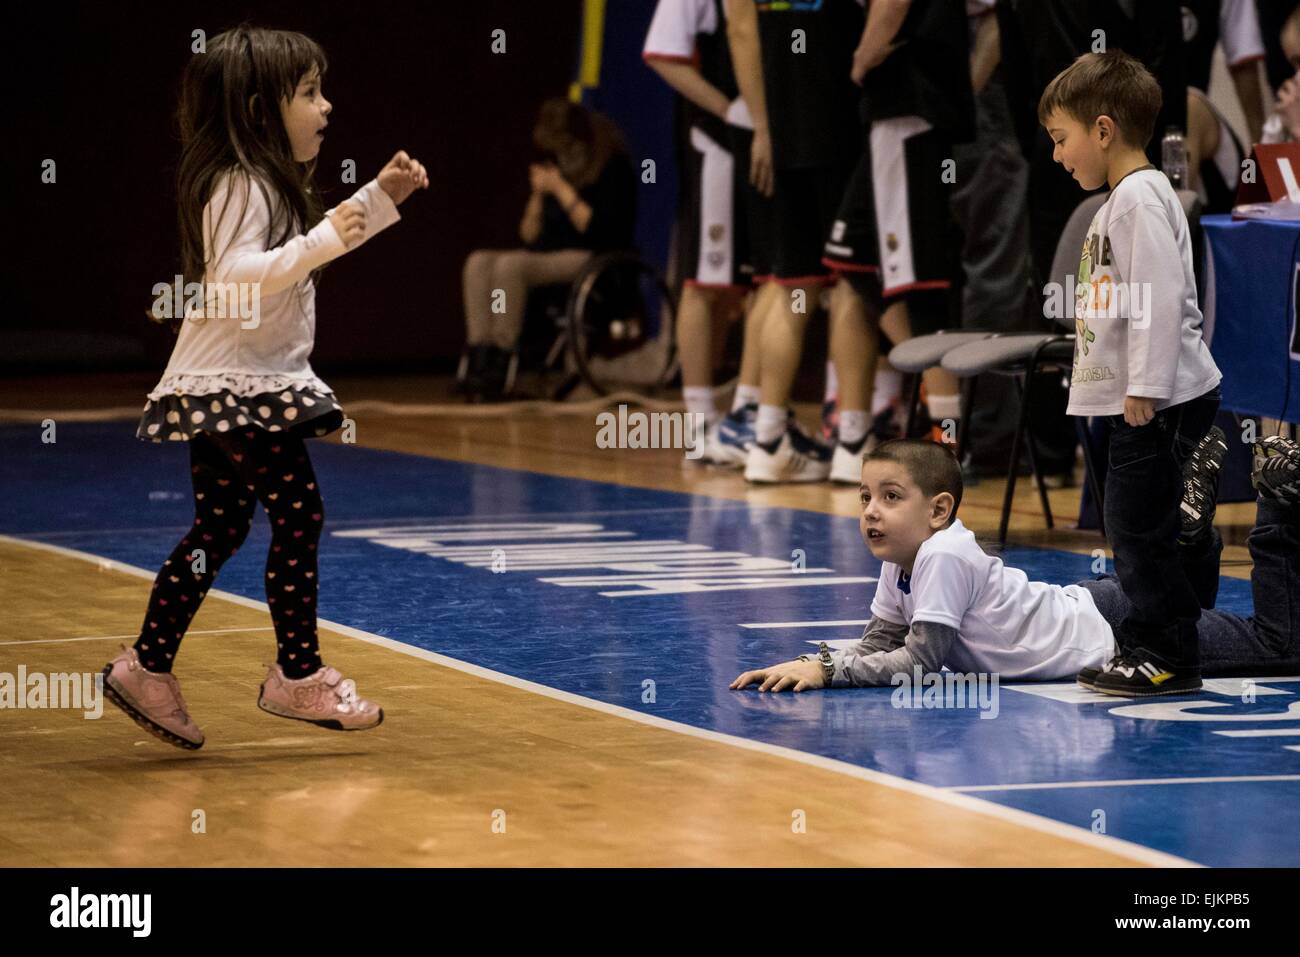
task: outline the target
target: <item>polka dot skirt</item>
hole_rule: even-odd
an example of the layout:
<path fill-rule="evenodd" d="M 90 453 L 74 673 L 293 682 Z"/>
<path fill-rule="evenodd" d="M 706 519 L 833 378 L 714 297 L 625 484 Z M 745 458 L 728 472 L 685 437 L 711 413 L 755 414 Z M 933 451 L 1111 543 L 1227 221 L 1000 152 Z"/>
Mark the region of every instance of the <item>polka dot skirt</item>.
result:
<path fill-rule="evenodd" d="M 287 389 L 281 392 L 240 397 L 227 390 L 205 395 L 168 395 L 147 401 L 137 431 L 137 437 L 146 441 L 188 441 L 199 431 L 223 433 L 239 427 L 257 426 L 271 432 L 290 432 L 305 437 L 323 436 L 340 428 L 344 418 L 342 410 L 332 393 L 308 389 L 301 390 Z"/>

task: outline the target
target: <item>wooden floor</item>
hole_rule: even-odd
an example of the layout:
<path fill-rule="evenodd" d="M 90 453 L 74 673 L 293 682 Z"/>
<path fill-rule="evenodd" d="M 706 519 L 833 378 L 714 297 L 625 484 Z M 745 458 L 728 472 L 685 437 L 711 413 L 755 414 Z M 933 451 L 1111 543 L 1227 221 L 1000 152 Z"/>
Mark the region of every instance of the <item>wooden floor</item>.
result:
<path fill-rule="evenodd" d="M 255 707 L 271 630 L 266 608 L 213 589 L 192 625 L 182 677 L 187 702 L 210 739 L 199 753 L 180 752 L 157 743 L 112 709 L 96 722 L 69 711 L 0 710 L 0 865 L 902 865 L 1121 865 L 1153 861 L 1128 846 L 985 803 L 849 767 L 652 721 L 451 663 L 407 647 L 322 626 L 323 647 L 386 710 L 387 722 L 373 733 L 336 734 L 266 716 Z M 360 445 L 514 468 L 840 514 L 856 515 L 856 490 L 817 487 L 750 489 L 738 476 L 683 464 L 680 451 L 618 454 L 594 448 L 594 415 L 415 415 L 374 404 L 446 402 L 446 382 L 411 378 L 331 382 L 357 422 Z M 0 538 L 0 672 L 96 671 L 138 628 L 153 570 L 133 573 L 55 550 Z M 47 382 L 44 395 L 14 379 L 0 387 L 0 407 L 10 422 L 64 409 L 139 405 L 150 383 L 123 376 L 83 395 Z M 1104 545 L 1095 534 L 1045 529 L 1031 485 L 1024 482 L 1013 522 L 1014 540 L 1088 552 Z M 995 530 L 1002 483 L 988 480 L 969 490 L 961 508 L 964 521 L 981 534 Z M 1077 511 L 1077 490 L 1051 494 L 1063 527 Z M 1227 526 L 1246 521 L 1244 505 L 1220 513 Z M 791 828 L 799 811 L 807 817 L 804 834 Z M 193 821 L 201 810 L 207 832 L 194 834 Z"/>

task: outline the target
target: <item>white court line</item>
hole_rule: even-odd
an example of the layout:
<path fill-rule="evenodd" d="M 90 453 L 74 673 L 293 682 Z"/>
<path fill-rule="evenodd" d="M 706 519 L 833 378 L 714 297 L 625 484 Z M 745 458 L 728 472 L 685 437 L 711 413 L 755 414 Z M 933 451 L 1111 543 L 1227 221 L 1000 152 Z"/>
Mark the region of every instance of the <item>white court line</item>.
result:
<path fill-rule="evenodd" d="M 512 521 L 522 519 L 548 519 L 554 517 L 614 516 L 679 512 L 716 512 L 746 510 L 756 510 L 742 503 L 697 508 L 689 506 L 622 510 L 598 510 L 575 512 L 519 513 L 423 516 L 409 518 L 353 519 L 331 519 L 331 528 L 353 526 L 383 528 L 388 526 L 401 527 L 412 525 L 454 525 L 458 523 L 473 524 L 489 521 Z M 173 525 L 129 528 L 40 531 L 22 532 L 31 539 L 59 538 L 183 531 L 187 526 L 182 520 Z"/>
<path fill-rule="evenodd" d="M 1119 698 L 1090 690 L 1071 682 L 1043 682 L 1031 684 L 1008 684 L 1000 686 L 1005 690 L 1011 690 L 1054 700 L 1068 704 L 1084 705 L 1115 704 L 1133 700 Z M 1279 683 L 1300 681 L 1297 677 L 1280 676 L 1241 679 L 1229 678 L 1203 680 L 1203 690 L 1208 693 L 1220 695 L 1235 699 L 1241 698 L 1247 681 L 1262 683 L 1253 685 L 1252 691 L 1256 696 L 1293 695 L 1291 691 L 1269 687 L 1261 682 Z"/>
<path fill-rule="evenodd" d="M 1243 698 L 1248 689 L 1254 696 L 1290 695 L 1294 693 L 1287 690 L 1267 687 L 1267 684 L 1295 682 L 1300 681 L 1300 677 L 1294 676 L 1261 676 L 1246 678 L 1203 678 L 1203 690 L 1231 698 Z"/>
<path fill-rule="evenodd" d="M 702 512 L 751 510 L 751 507 L 742 502 L 701 507 L 691 506 L 672 506 L 649 508 L 592 510 L 580 511 L 450 514 L 434 516 L 396 517 L 373 519 L 364 518 L 331 520 L 332 525 L 356 525 L 382 527 L 383 523 L 391 523 L 403 525 L 428 524 L 454 524 L 458 522 L 473 524 L 503 520 L 533 519 L 548 522 L 556 518 L 565 519 L 573 517 L 600 516 L 616 516 L 642 514 L 656 514 L 670 512 Z M 439 459 L 431 456 L 418 457 L 460 465 L 474 465 L 454 460 Z M 501 466 L 484 466 L 509 471 L 525 471 Z M 524 473 L 549 477 L 543 473 Z"/>
<path fill-rule="evenodd" d="M 71 530 L 22 532 L 22 534 L 36 538 L 75 537 L 105 535 L 124 535 L 145 533 L 182 531 L 187 527 L 184 522 L 178 521 L 175 525 L 128 528 Z"/>
<path fill-rule="evenodd" d="M 363 398 L 346 401 L 348 412 L 373 412 L 398 416 L 439 416 L 470 419 L 497 418 L 510 414 L 540 413 L 539 418 L 589 414 L 622 402 L 652 411 L 680 411 L 684 409 L 683 403 L 675 400 L 657 400 L 626 389 L 612 394 L 579 401 L 524 400 L 476 406 L 463 403 L 403 403 Z M 86 409 L 42 410 L 26 408 L 0 408 L 0 424 L 38 424 L 47 418 L 60 422 L 87 423 L 137 419 L 142 406 L 133 405 Z"/>
<path fill-rule="evenodd" d="M 798 628 L 834 627 L 866 625 L 871 619 L 858 620 L 805 621 L 787 622 L 770 622 L 741 624 L 740 627 L 748 629 L 775 629 Z"/>
<path fill-rule="evenodd" d="M 468 674 L 555 700 L 663 730 L 776 757 L 898 790 L 1047 834 L 1156 867 L 1202 867 L 1199 863 L 1109 835 L 1097 834 L 1091 830 L 940 788 L 791 748 L 743 738 L 649 715 L 498 672 L 318 617 L 318 626 L 371 644 Z M 128 564 L 60 546 L 1 535 L 0 540 L 94 563 L 152 582 L 156 574 Z M 269 614 L 269 605 L 210 587 L 209 595 Z"/>
<path fill-rule="evenodd" d="M 995 785 L 961 786 L 951 787 L 945 790 L 961 792 L 982 792 L 1115 787 L 1188 784 L 1265 782 L 1280 781 L 1300 781 L 1300 774 L 1285 775 L 1256 775 L 1205 777 L 1138 779 L 1034 783 Z"/>
<path fill-rule="evenodd" d="M 0 646 L 34 645 L 56 643 L 80 642 L 129 639 L 134 640 L 139 637 L 139 632 L 129 634 L 93 636 L 56 639 L 39 639 L 23 641 L 10 641 L 0 642 Z M 237 632 L 274 631 L 273 626 L 217 629 L 186 630 L 186 637 L 193 635 Z"/>

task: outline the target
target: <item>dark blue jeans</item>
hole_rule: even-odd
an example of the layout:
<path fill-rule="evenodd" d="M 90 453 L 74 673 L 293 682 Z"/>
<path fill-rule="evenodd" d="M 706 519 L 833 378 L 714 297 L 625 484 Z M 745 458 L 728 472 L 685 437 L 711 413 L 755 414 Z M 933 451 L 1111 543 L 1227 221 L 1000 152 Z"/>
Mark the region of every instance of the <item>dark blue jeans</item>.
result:
<path fill-rule="evenodd" d="M 1212 608 L 1217 594 L 1217 563 L 1211 579 L 1199 553 L 1179 547 L 1183 465 L 1213 424 L 1220 402 L 1218 387 L 1197 398 L 1156 412 L 1152 420 L 1141 427 L 1129 426 L 1122 415 L 1113 416 L 1104 497 L 1105 527 L 1114 557 L 1115 572 L 1130 606 L 1115 634 L 1122 651 L 1142 651 L 1163 665 L 1193 674 L 1199 666 L 1197 623 L 1203 608 Z"/>
<path fill-rule="evenodd" d="M 1258 501 L 1256 523 L 1248 538 L 1248 547 L 1254 563 L 1251 580 L 1255 614 L 1248 618 L 1213 610 L 1203 611 L 1196 625 L 1200 664 L 1203 674 L 1242 676 L 1270 674 L 1294 674 L 1300 671 L 1300 508 L 1261 497 Z M 1117 635 L 1133 609 L 1119 580 L 1111 575 L 1082 583 Z M 1187 562 L 1196 567 L 1199 580 L 1217 582 L 1222 544 L 1216 531 L 1194 546 L 1184 546 Z"/>

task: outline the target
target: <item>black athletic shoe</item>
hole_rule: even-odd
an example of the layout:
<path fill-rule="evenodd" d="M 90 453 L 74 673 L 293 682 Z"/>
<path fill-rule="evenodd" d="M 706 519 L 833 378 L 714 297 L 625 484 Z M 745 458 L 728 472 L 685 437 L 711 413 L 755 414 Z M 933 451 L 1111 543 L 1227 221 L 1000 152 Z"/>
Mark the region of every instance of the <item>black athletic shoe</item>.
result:
<path fill-rule="evenodd" d="M 1100 668 L 1082 668 L 1076 677 L 1077 683 L 1086 689 L 1095 690 L 1095 683 L 1099 675 L 1110 671 L 1116 664 L 1122 660 L 1122 655 L 1116 654 Z"/>
<path fill-rule="evenodd" d="M 1174 671 L 1152 660 L 1150 655 L 1138 649 L 1112 661 L 1106 670 L 1098 674 L 1093 681 L 1092 690 L 1105 694 L 1124 697 L 1141 697 L 1196 693 L 1203 687 L 1199 671 Z"/>
<path fill-rule="evenodd" d="M 1268 436 L 1255 443 L 1253 469 L 1251 479 L 1253 486 L 1261 495 L 1293 505 L 1300 505 L 1300 445 L 1280 436 Z"/>
<path fill-rule="evenodd" d="M 1219 475 L 1227 449 L 1226 439 L 1223 431 L 1214 425 L 1189 457 L 1183 469 L 1184 492 L 1180 507 L 1181 527 L 1179 542 L 1186 544 L 1197 541 L 1212 527 L 1216 510 Z"/>

